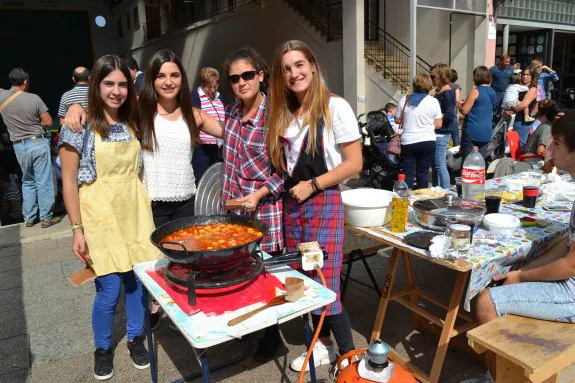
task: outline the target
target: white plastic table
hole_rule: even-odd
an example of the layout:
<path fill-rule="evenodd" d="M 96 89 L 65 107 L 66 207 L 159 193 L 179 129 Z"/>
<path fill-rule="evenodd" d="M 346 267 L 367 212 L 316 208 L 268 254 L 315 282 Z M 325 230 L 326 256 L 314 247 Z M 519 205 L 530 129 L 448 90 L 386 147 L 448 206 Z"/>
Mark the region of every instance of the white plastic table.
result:
<path fill-rule="evenodd" d="M 336 293 L 318 283 L 288 266 L 276 266 L 265 269 L 284 283 L 286 277 L 294 277 L 303 279 L 305 286 L 305 296 L 296 301 L 269 308 L 249 319 L 233 327 L 227 325 L 228 321 L 242 314 L 264 305 L 265 302 L 251 305 L 240 309 L 215 316 L 208 316 L 202 312 L 188 315 L 172 300 L 166 291 L 159 286 L 147 272 L 153 269 L 160 269 L 169 263 L 166 259 L 146 262 L 134 266 L 134 271 L 144 286 L 158 303 L 193 348 L 202 370 L 202 375 L 204 382 L 211 382 L 205 349 L 255 332 L 270 326 L 286 322 L 336 301 Z M 152 345 L 153 345 L 152 334 L 149 324 L 149 312 L 147 315 L 148 343 L 150 350 L 152 381 L 157 382 L 156 365 Z M 315 372 L 311 363 L 310 368 L 313 382 L 315 380 Z M 309 333 L 307 318 L 304 322 L 307 331 Z"/>

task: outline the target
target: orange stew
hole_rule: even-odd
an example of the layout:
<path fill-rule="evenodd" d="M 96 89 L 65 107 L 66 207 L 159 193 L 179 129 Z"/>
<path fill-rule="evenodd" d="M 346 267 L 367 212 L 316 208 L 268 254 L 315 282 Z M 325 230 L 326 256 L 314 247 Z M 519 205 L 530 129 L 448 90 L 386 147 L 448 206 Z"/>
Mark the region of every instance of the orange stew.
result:
<path fill-rule="evenodd" d="M 215 250 L 238 246 L 251 242 L 263 236 L 262 233 L 256 229 L 238 224 L 228 224 L 218 223 L 191 227 L 177 231 L 163 238 L 160 242 L 177 242 L 183 244 L 187 250 L 192 251 Z M 173 250 L 181 249 L 179 246 L 166 244 L 165 247 Z"/>

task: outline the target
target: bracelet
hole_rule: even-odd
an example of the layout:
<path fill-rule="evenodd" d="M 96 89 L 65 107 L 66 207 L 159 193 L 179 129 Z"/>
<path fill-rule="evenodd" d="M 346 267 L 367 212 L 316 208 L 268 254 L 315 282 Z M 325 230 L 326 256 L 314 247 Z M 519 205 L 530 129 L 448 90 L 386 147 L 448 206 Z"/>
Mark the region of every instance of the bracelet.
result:
<path fill-rule="evenodd" d="M 80 223 L 75 223 L 70 226 L 70 228 L 72 232 L 76 230 L 80 230 L 83 231 L 83 229 L 84 229 L 82 224 Z"/>
<path fill-rule="evenodd" d="M 316 177 L 313 177 L 311 180 L 312 189 L 316 192 L 325 191 L 319 185 Z"/>

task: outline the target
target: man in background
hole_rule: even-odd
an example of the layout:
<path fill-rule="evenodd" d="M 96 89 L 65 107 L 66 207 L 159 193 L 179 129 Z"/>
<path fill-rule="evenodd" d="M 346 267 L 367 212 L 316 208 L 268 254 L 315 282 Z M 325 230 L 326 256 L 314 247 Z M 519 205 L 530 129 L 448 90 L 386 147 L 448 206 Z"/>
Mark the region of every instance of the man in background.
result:
<path fill-rule="evenodd" d="M 500 58 L 500 63 L 491 67 L 490 70 L 492 77 L 491 87 L 496 93 L 496 104 L 498 109 L 496 113 L 495 112 L 496 118 L 500 115 L 500 106 L 503 99 L 504 95 L 506 89 L 509 84 L 510 76 L 514 73 L 514 69 L 511 65 L 511 59 L 509 55 L 502 55 Z"/>
<path fill-rule="evenodd" d="M 139 95 L 143 84 L 144 72 L 140 71 L 139 66 L 137 62 L 133 56 L 127 56 L 125 59 L 126 64 L 128 67 L 134 83 L 136 94 Z"/>
<path fill-rule="evenodd" d="M 52 126 L 52 119 L 44 102 L 37 95 L 27 92 L 29 85 L 29 74 L 20 68 L 10 70 L 9 77 L 10 89 L 6 90 L 0 89 L 0 113 L 8 130 L 15 153 L 22 172 L 22 189 L 23 205 L 22 209 L 26 226 L 30 227 L 37 223 L 39 217 L 43 229 L 49 227 L 58 221 L 53 219 L 52 210 L 55 198 L 49 140 L 44 137 L 45 129 Z"/>
<path fill-rule="evenodd" d="M 64 125 L 64 118 L 69 106 L 76 103 L 80 104 L 87 111 L 88 103 L 88 86 L 90 74 L 89 70 L 84 67 L 76 67 L 73 73 L 72 79 L 75 85 L 72 89 L 64 93 L 61 98 L 58 111 L 58 114 L 60 125 Z"/>

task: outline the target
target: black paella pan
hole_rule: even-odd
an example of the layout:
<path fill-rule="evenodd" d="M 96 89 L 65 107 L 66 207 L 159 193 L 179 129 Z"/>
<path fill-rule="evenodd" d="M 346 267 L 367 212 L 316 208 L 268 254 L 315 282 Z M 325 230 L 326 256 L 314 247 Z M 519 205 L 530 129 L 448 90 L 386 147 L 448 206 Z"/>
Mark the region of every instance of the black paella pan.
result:
<path fill-rule="evenodd" d="M 196 216 L 188 217 L 172 221 L 161 226 L 152 232 L 150 238 L 152 243 L 172 262 L 189 264 L 200 269 L 221 268 L 231 268 L 236 266 L 247 260 L 261 242 L 268 229 L 267 224 L 255 218 L 246 216 L 236 215 L 225 215 Z M 162 242 L 163 238 L 180 230 L 192 227 L 218 223 L 227 224 L 237 224 L 255 229 L 261 232 L 262 236 L 253 241 L 238 246 L 214 250 L 192 251 L 186 249 L 184 245 L 177 242 Z"/>

